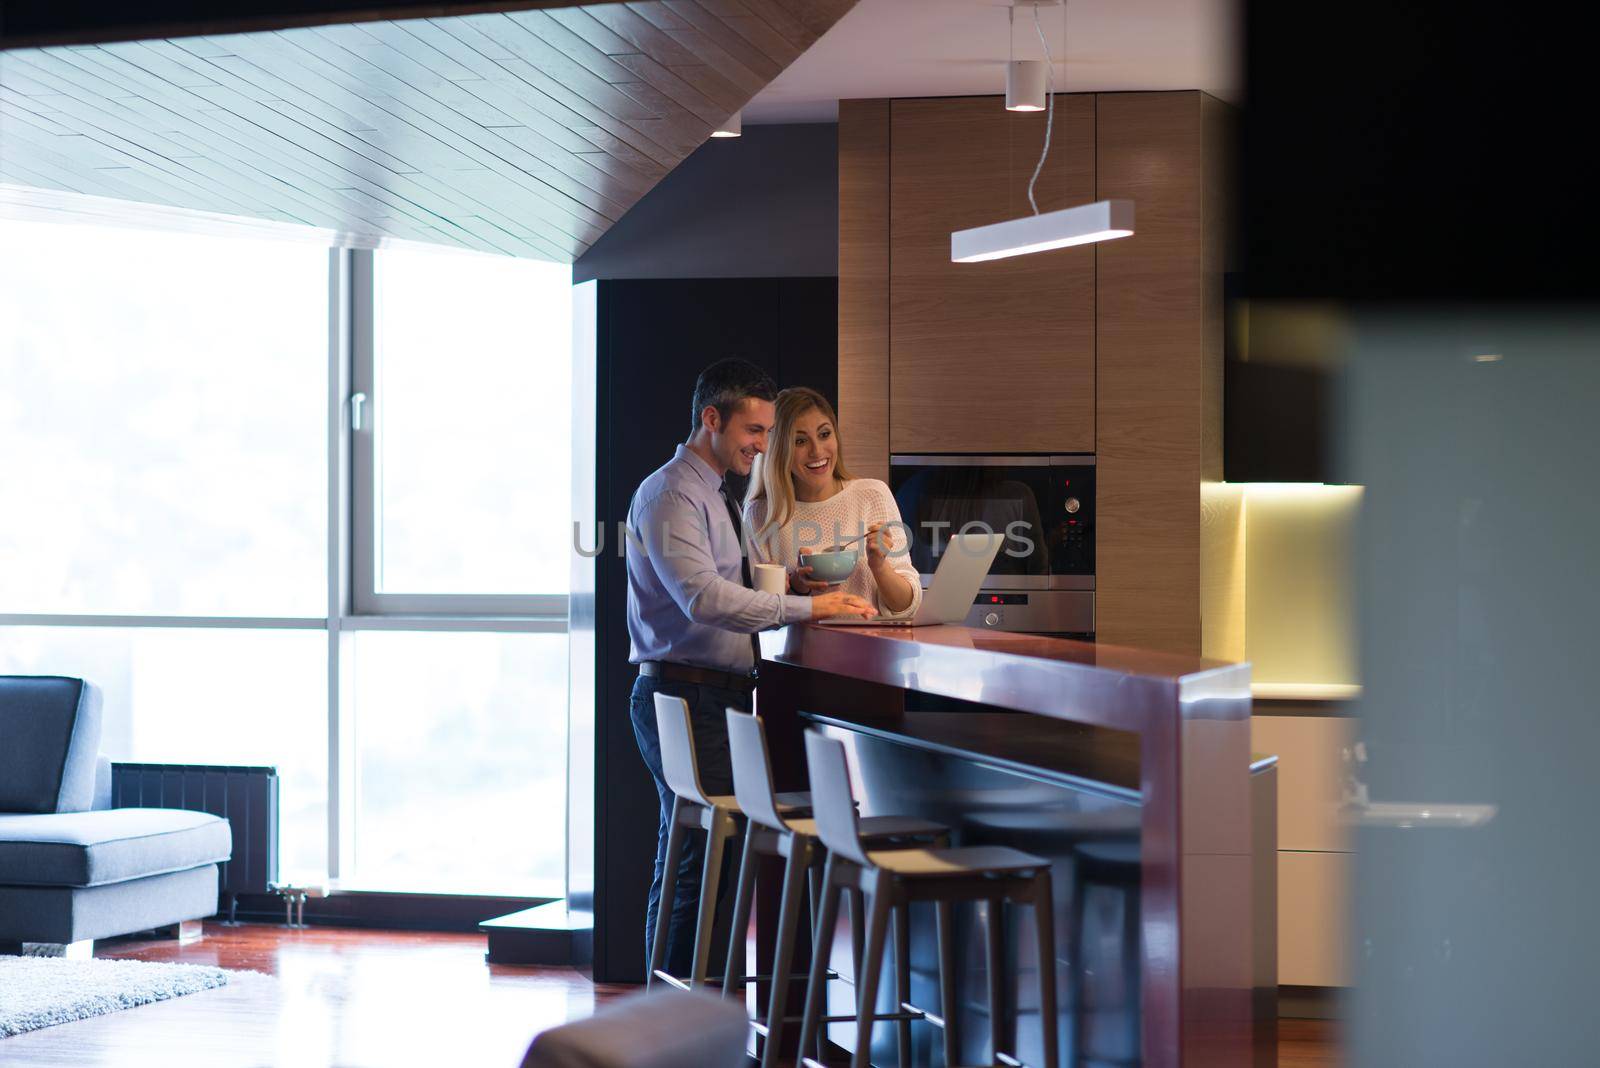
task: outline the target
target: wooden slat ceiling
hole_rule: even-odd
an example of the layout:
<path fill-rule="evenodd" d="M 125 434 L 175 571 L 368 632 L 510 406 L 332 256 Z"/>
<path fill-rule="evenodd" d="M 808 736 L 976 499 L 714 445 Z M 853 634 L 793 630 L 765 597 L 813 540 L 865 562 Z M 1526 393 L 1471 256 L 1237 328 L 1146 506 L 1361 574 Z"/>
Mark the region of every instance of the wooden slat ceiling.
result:
<path fill-rule="evenodd" d="M 0 182 L 329 228 L 365 241 L 400 238 L 557 261 L 574 260 L 653 185 L 828 29 L 857 0 L 645 0 L 547 9 L 0 52 Z"/>

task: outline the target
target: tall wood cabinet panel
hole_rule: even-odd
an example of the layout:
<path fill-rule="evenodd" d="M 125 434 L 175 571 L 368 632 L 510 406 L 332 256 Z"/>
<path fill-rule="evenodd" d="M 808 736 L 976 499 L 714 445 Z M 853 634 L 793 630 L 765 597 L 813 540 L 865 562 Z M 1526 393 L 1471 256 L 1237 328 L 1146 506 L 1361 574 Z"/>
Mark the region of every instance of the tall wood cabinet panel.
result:
<path fill-rule="evenodd" d="M 1221 286 L 1225 263 L 1230 108 L 1200 91 L 1058 95 L 1051 158 L 1038 187 L 1042 211 L 1112 197 L 1135 201 L 1136 233 L 1131 239 L 980 264 L 949 263 L 949 232 L 1025 214 L 1027 184 L 1044 134 L 1044 116 L 1006 113 L 997 97 L 843 102 L 840 123 L 840 416 L 853 464 L 864 474 L 884 477 L 889 452 L 1097 452 L 1099 456 L 1097 550 L 1097 636 L 1103 642 L 1199 653 L 1203 583 L 1225 555 L 1203 552 L 1201 482 L 1221 478 L 1222 337 Z"/>
<path fill-rule="evenodd" d="M 950 231 L 1028 214 L 1027 186 L 1044 136 L 1045 115 L 1009 113 L 992 97 L 894 100 L 890 113 L 889 312 L 890 445 L 894 452 L 1090 452 L 1095 443 L 1095 252 L 1084 246 L 975 265 L 950 263 Z M 1041 212 L 1095 200 L 1095 99 L 1091 95 L 1057 95 L 1050 158 L 1036 190 Z"/>
<path fill-rule="evenodd" d="M 1223 233 L 1219 198 L 1207 189 L 1220 180 L 1220 123 L 1207 124 L 1207 98 L 1200 92 L 1103 93 L 1098 96 L 1097 196 L 1135 201 L 1135 236 L 1098 245 L 1097 347 L 1097 640 L 1195 654 L 1201 649 L 1201 481 L 1219 470 L 1221 320 L 1208 305 L 1220 299 Z"/>
<path fill-rule="evenodd" d="M 890 102 L 886 100 L 848 100 L 839 102 L 839 266 L 838 415 L 849 468 L 855 476 L 889 480 L 889 402 Z"/>

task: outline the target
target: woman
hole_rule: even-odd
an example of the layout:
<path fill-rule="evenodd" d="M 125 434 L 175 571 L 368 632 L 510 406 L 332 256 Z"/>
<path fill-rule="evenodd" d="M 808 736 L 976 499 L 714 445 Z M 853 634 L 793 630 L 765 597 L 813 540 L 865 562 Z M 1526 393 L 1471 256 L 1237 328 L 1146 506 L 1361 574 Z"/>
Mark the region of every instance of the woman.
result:
<path fill-rule="evenodd" d="M 846 469 L 834 409 L 819 392 L 806 388 L 789 388 L 778 393 L 770 445 L 751 481 L 743 525 L 750 534 L 750 555 L 753 562 L 778 563 L 788 568 L 793 591 L 807 595 L 830 585 L 811 581 L 801 554 L 825 551 L 837 546 L 862 549 L 853 572 L 838 587 L 872 601 L 881 616 L 902 616 L 914 613 L 922 598 L 919 576 L 907 550 L 906 531 L 890 489 L 879 480 L 852 477 Z"/>

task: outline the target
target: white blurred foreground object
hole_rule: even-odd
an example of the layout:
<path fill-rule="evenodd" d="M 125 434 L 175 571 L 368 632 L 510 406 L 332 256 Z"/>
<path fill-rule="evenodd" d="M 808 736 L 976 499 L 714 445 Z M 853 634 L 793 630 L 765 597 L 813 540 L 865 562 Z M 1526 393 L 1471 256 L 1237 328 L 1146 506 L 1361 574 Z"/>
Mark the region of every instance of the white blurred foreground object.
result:
<path fill-rule="evenodd" d="M 625 997 L 590 1017 L 543 1032 L 534 1039 L 520 1068 L 744 1068 L 749 1026 L 742 1003 L 710 995 L 659 987 L 649 992 Z"/>

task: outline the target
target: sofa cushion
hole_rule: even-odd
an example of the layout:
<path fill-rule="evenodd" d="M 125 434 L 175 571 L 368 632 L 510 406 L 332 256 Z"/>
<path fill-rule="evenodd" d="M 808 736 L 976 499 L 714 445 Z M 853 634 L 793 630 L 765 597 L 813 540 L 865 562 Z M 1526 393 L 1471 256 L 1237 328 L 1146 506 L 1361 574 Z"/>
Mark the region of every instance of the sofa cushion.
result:
<path fill-rule="evenodd" d="M 80 812 L 91 808 L 94 797 L 96 764 L 101 726 L 99 689 L 81 679 L 51 676 L 0 676 L 0 812 L 37 813 Z"/>
<path fill-rule="evenodd" d="M 233 841 L 228 821 L 208 813 L 164 809 L 130 808 L 74 813 L 38 815 L 0 814 L 0 885 L 22 885 L 84 887 L 101 885 L 228 860 Z"/>

